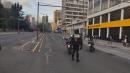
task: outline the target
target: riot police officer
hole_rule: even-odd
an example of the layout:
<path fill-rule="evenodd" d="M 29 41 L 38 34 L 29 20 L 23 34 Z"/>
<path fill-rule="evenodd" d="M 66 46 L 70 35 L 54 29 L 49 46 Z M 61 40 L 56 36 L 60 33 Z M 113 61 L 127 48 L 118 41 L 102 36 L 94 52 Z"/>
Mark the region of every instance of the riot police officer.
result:
<path fill-rule="evenodd" d="M 75 58 L 74 57 L 76 53 L 76 62 L 77 62 L 81 61 L 79 59 L 79 51 L 80 47 L 79 38 L 75 38 L 74 43 L 72 55 L 72 59 L 74 62 Z"/>

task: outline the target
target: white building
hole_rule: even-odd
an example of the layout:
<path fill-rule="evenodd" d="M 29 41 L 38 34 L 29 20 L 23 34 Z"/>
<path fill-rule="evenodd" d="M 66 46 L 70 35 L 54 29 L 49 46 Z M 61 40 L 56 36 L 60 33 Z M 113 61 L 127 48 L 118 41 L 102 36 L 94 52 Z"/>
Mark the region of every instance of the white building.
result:
<path fill-rule="evenodd" d="M 82 31 L 84 28 L 84 24 L 79 24 L 73 25 L 78 22 L 83 22 L 84 20 L 87 16 L 87 7 L 88 9 L 87 5 L 88 7 L 88 2 L 87 1 L 89 0 L 62 0 L 62 25 L 66 26 L 64 27 L 66 31 L 67 30 L 70 34 L 72 34 L 76 31 L 78 33 L 82 33 Z"/>
<path fill-rule="evenodd" d="M 124 35 L 128 35 L 126 36 L 130 37 L 130 0 L 89 0 L 88 5 L 89 5 L 88 8 L 88 17 L 87 15 L 88 21 L 88 25 L 87 27 L 88 31 L 88 35 L 93 36 L 97 36 L 102 39 L 108 39 L 110 36 L 114 39 L 112 40 L 116 40 L 118 41 L 123 39 Z"/>

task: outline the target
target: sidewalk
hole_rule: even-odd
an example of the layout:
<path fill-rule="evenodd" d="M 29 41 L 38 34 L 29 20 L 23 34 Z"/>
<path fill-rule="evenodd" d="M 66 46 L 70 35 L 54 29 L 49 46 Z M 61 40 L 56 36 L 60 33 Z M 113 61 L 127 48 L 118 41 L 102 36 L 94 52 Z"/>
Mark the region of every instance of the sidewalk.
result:
<path fill-rule="evenodd" d="M 101 51 L 115 55 L 125 58 L 130 60 L 130 47 L 124 47 L 123 48 L 122 43 L 112 42 L 112 45 L 109 41 L 101 40 L 97 39 L 95 42 L 95 48 Z M 85 46 L 86 45 L 88 45 L 88 42 L 86 38 L 84 41 Z"/>

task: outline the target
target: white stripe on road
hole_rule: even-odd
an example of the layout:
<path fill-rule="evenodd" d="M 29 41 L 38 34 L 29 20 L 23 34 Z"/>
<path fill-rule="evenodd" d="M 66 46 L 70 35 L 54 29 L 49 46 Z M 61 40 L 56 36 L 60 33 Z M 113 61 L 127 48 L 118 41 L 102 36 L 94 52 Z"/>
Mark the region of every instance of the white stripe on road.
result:
<path fill-rule="evenodd" d="M 40 52 L 43 44 L 44 36 L 43 37 L 41 41 L 40 47 L 38 51 L 39 52 Z"/>
<path fill-rule="evenodd" d="M 39 41 L 32 51 L 35 52 L 40 42 Z"/>
<path fill-rule="evenodd" d="M 35 52 L 37 49 L 37 48 L 41 42 L 42 41 L 42 37 L 40 40 L 33 49 L 32 51 Z M 38 51 L 39 51 L 40 50 L 38 50 Z"/>
<path fill-rule="evenodd" d="M 32 42 L 36 39 L 36 37 L 34 38 L 30 41 L 29 41 L 22 45 L 19 49 L 21 49 L 23 52 L 23 48 L 27 45 Z"/>

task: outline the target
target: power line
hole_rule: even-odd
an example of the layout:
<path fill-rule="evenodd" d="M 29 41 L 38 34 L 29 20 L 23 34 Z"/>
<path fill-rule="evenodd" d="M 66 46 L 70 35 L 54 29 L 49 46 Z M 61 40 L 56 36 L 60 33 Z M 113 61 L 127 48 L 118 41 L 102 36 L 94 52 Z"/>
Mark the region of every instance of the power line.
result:
<path fill-rule="evenodd" d="M 61 7 L 63 6 L 54 5 L 44 4 L 40 4 L 38 5 L 43 6 L 54 7 Z"/>
<path fill-rule="evenodd" d="M 57 5 L 56 5 L 45 3 L 39 2 L 39 5 L 42 6 L 53 7 L 61 7 L 63 6 Z"/>

